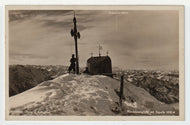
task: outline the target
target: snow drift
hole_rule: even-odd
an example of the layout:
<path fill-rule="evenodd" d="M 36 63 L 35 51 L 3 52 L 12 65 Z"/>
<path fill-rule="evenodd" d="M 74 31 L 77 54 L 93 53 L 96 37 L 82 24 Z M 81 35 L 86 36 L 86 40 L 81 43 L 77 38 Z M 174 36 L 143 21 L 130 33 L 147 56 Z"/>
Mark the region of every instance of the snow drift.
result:
<path fill-rule="evenodd" d="M 152 96 L 145 90 L 132 84 L 125 82 L 124 85 L 124 95 L 125 95 L 122 107 L 118 104 L 119 99 L 118 92 L 120 85 L 120 81 L 114 79 L 106 76 L 100 75 L 93 75 L 95 76 L 85 75 L 66 74 L 54 79 L 43 82 L 31 89 L 17 95 L 10 97 L 9 99 L 10 115 L 46 115 L 58 115 L 62 116 L 69 115 L 78 115 L 76 116 L 87 115 L 89 116 L 94 115 L 168 115 L 156 113 L 151 114 L 152 111 L 157 112 L 168 110 L 174 113 L 169 115 L 178 115 L 178 103 L 170 105 L 162 103 Z"/>

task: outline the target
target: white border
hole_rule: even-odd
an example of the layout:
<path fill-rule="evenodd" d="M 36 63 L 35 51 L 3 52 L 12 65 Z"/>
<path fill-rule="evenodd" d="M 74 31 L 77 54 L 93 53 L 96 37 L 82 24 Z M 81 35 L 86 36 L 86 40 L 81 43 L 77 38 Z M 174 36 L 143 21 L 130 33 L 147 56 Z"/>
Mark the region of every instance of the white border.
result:
<path fill-rule="evenodd" d="M 87 0 L 35 0 L 37 1 L 31 0 L 7 0 L 2 1 L 0 0 L 0 84 L 1 82 L 0 89 L 0 125 L 23 125 L 27 124 L 34 125 L 32 124 L 39 125 L 45 125 L 56 124 L 54 125 L 63 124 L 71 124 L 71 125 L 75 124 L 79 125 L 90 124 L 94 125 L 101 124 L 99 125 L 108 124 L 122 124 L 120 125 L 126 124 L 126 123 L 130 125 L 149 124 L 151 125 L 156 124 L 160 124 L 169 125 L 174 124 L 189 125 L 190 123 L 190 111 L 189 107 L 190 103 L 190 98 L 188 98 L 188 95 L 190 95 L 190 86 L 188 82 L 190 82 L 190 65 L 189 67 L 190 61 L 190 56 L 188 55 L 190 52 L 190 38 L 189 40 L 190 32 L 190 24 L 189 26 L 190 20 L 190 1 L 188 0 L 143 0 L 143 2 L 140 0 Z M 102 121 L 94 122 L 86 122 L 82 121 L 78 122 L 74 121 L 68 122 L 70 121 L 23 121 L 5 121 L 5 115 L 4 111 L 5 107 L 5 75 L 4 68 L 5 70 L 5 48 L 4 40 L 5 33 L 4 28 L 5 30 L 5 20 L 4 22 L 5 12 L 5 5 L 185 5 L 185 96 L 185 108 L 186 112 L 185 113 L 185 121 L 175 122 L 177 121 L 171 122 L 165 122 L 159 121 L 155 122 L 151 121 L 134 121 L 136 122 L 131 121 L 127 121 L 123 122 L 124 121 L 116 122 L 118 121 L 110 122 L 112 121 L 106 122 Z"/>

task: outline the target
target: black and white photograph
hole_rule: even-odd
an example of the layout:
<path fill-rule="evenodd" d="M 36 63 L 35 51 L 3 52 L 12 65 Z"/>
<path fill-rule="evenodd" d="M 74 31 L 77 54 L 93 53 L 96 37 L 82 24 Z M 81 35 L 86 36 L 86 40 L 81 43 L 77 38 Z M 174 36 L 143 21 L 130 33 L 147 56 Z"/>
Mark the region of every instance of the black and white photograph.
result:
<path fill-rule="evenodd" d="M 88 6 L 78 7 L 59 7 L 59 9 L 55 9 L 27 7 L 23 8 L 8 6 L 6 12 L 6 48 L 7 81 L 6 84 L 7 88 L 6 107 L 7 118 L 24 116 L 29 119 L 35 117 L 39 117 L 72 116 L 113 116 L 116 118 L 122 116 L 123 119 L 131 117 L 140 118 L 146 116 L 147 120 L 150 116 L 164 118 L 171 117 L 184 119 L 184 65 L 183 54 L 184 43 L 183 39 L 184 35 L 182 31 L 184 28 L 183 6 L 148 6 L 144 7 L 132 6 L 126 6 L 118 7 L 108 6 L 97 8 Z"/>

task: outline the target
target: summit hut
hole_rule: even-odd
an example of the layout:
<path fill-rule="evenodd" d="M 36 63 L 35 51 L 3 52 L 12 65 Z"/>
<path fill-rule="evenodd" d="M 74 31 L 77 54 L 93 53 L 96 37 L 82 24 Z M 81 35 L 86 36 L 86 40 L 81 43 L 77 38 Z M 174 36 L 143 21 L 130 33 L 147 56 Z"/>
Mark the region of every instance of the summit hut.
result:
<path fill-rule="evenodd" d="M 111 60 L 109 56 L 99 56 L 95 57 L 92 57 L 87 60 L 87 65 L 89 74 L 94 75 L 100 74 L 105 75 L 112 76 L 112 69 Z"/>

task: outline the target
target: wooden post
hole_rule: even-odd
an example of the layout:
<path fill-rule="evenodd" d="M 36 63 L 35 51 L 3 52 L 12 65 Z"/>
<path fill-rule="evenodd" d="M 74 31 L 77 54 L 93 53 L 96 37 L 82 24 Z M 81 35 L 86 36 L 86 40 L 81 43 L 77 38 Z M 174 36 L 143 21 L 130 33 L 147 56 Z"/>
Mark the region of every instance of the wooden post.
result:
<path fill-rule="evenodd" d="M 123 94 L 123 87 L 124 79 L 124 75 L 121 75 L 121 79 L 120 90 L 120 106 L 122 106 L 122 102 Z"/>
<path fill-rule="evenodd" d="M 74 39 L 75 37 L 75 46 L 76 60 L 76 74 L 79 74 L 79 65 L 78 52 L 77 41 L 77 37 L 75 35 Z"/>

